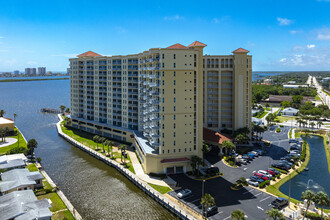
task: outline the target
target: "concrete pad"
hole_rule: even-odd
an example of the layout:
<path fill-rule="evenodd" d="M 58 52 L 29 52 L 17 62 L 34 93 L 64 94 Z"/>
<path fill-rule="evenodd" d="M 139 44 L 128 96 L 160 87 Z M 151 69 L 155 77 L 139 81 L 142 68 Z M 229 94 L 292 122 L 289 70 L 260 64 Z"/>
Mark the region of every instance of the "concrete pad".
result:
<path fill-rule="evenodd" d="M 17 142 L 17 139 L 15 138 L 5 138 L 6 141 L 4 142 L 0 142 L 0 147 L 5 147 L 13 144 Z"/>

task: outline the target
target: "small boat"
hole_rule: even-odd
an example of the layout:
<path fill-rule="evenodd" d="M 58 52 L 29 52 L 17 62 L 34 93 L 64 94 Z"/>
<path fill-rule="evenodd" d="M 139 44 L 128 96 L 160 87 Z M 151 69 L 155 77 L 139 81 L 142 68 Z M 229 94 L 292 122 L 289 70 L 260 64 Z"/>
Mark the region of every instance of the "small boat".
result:
<path fill-rule="evenodd" d="M 308 171 L 310 169 L 306 167 L 305 169 L 304 167 L 304 171 Z"/>

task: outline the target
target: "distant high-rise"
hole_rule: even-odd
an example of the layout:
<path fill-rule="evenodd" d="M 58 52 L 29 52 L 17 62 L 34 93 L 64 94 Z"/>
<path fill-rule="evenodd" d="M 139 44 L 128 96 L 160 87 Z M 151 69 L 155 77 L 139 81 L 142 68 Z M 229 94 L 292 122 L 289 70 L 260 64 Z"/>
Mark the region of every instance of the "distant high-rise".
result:
<path fill-rule="evenodd" d="M 38 74 L 41 75 L 46 75 L 46 67 L 38 67 Z"/>
<path fill-rule="evenodd" d="M 70 68 L 67 68 L 67 74 L 70 74 Z"/>
<path fill-rule="evenodd" d="M 36 75 L 36 68 L 25 68 L 25 74 L 30 75 Z"/>
<path fill-rule="evenodd" d="M 19 70 L 15 70 L 13 73 L 15 74 L 13 75 L 19 75 L 20 73 L 20 71 Z"/>

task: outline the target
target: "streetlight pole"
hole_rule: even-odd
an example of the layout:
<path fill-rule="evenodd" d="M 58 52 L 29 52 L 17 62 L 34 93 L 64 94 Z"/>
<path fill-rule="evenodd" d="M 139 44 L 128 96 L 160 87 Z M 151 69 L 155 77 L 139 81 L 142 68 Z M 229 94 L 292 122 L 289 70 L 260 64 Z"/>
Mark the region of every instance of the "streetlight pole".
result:
<path fill-rule="evenodd" d="M 289 172 L 289 202 L 288 200 L 289 204 L 289 209 L 290 207 L 291 193 L 291 175 Z"/>
<path fill-rule="evenodd" d="M 204 195 L 204 186 L 205 180 L 203 180 L 202 183 L 202 199 Z M 202 206 L 202 215 L 204 220 L 205 209 L 204 211 L 205 207 L 204 209 L 204 203 Z"/>

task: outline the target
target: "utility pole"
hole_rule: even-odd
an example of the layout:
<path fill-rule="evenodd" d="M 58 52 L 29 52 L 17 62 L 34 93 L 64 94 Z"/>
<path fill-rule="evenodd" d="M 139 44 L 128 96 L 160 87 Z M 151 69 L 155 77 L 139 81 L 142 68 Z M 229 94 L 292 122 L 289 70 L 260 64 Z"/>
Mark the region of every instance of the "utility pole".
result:
<path fill-rule="evenodd" d="M 204 186 L 205 180 L 203 180 L 202 183 L 202 199 L 204 196 Z M 205 210 L 204 205 L 203 203 L 202 208 L 202 214 L 204 220 L 204 218 Z"/>

